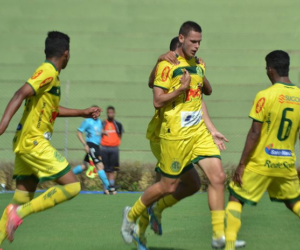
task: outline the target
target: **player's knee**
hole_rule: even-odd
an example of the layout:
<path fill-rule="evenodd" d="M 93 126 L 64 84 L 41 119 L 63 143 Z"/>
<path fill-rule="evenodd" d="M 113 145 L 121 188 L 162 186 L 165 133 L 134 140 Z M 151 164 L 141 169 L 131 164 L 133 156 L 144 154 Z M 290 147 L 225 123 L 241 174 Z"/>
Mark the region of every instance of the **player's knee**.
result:
<path fill-rule="evenodd" d="M 192 186 L 191 189 L 193 193 L 194 193 L 198 192 L 201 187 L 201 182 L 199 177 L 198 179 L 194 181 Z"/>
<path fill-rule="evenodd" d="M 67 191 L 68 195 L 68 199 L 71 199 L 78 195 L 81 190 L 81 186 L 80 182 L 73 182 L 75 183 L 68 184 L 64 186 L 66 191 Z"/>
<path fill-rule="evenodd" d="M 224 171 L 220 171 L 216 173 L 215 173 L 213 177 L 212 177 L 210 181 L 211 185 L 224 185 L 226 181 L 226 173 L 225 175 Z"/>
<path fill-rule="evenodd" d="M 173 183 L 160 183 L 161 185 L 160 184 L 161 188 L 161 194 L 163 195 L 167 195 L 172 193 L 176 190 L 177 186 L 176 184 L 178 183 L 175 182 Z"/>

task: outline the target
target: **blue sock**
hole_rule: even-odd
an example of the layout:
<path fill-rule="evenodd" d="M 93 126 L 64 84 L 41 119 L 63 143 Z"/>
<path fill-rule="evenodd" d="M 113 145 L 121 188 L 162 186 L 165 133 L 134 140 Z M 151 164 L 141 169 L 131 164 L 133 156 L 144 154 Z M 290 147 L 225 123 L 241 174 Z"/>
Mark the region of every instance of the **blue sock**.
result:
<path fill-rule="evenodd" d="M 107 178 L 106 174 L 104 170 L 98 170 L 98 174 L 103 183 L 105 189 L 108 189 L 109 186 L 109 182 Z"/>
<path fill-rule="evenodd" d="M 79 165 L 75 167 L 74 166 L 73 170 L 72 170 L 75 175 L 79 174 L 83 172 L 83 170 L 81 166 L 82 165 Z"/>
<path fill-rule="evenodd" d="M 115 186 L 115 181 L 116 180 L 113 179 L 109 180 L 110 186 Z"/>

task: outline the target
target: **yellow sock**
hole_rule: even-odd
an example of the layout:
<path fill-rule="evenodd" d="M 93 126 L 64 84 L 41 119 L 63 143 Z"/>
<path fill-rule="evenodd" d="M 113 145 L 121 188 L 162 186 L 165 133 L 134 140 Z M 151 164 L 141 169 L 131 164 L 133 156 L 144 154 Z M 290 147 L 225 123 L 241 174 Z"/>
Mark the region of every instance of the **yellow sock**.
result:
<path fill-rule="evenodd" d="M 141 198 L 141 196 L 131 209 L 128 214 L 128 219 L 131 221 L 136 222 L 136 221 L 146 209 L 146 206 L 142 203 Z"/>
<path fill-rule="evenodd" d="M 147 211 L 145 210 L 142 214 L 139 219 L 139 229 L 138 234 L 139 236 L 144 235 L 149 224 L 149 216 Z"/>
<path fill-rule="evenodd" d="M 300 201 L 299 201 L 297 202 L 296 202 L 293 208 L 293 212 L 299 217 L 300 217 Z"/>
<path fill-rule="evenodd" d="M 9 204 L 14 204 L 19 205 L 24 204 L 28 202 L 33 199 L 34 195 L 34 193 L 32 193 L 16 189 L 13 197 Z M 7 214 L 5 209 L 4 211 L 0 221 L 0 246 L 5 239 L 7 235 L 6 232 L 6 228 Z"/>
<path fill-rule="evenodd" d="M 212 225 L 213 237 L 215 239 L 219 239 L 225 235 L 224 229 L 225 211 L 223 210 L 214 210 L 212 211 L 211 212 L 211 221 Z"/>
<path fill-rule="evenodd" d="M 58 185 L 53 187 L 49 189 L 44 193 L 31 201 L 19 207 L 17 210 L 18 215 L 22 218 L 24 218 L 29 215 L 33 213 L 39 212 L 45 210 L 63 202 L 71 199 L 77 195 L 80 191 L 81 187 L 79 182 L 69 184 L 65 185 Z"/>
<path fill-rule="evenodd" d="M 161 213 L 162 213 L 162 211 L 168 207 L 170 207 L 174 205 L 178 202 L 178 200 L 174 198 L 172 194 L 168 195 L 158 200 L 154 208 L 153 208 L 156 212 Z"/>
<path fill-rule="evenodd" d="M 235 248 L 235 240 L 236 242 L 238 232 L 241 226 L 241 218 L 242 206 L 240 203 L 236 202 L 230 201 L 227 206 L 226 209 L 226 214 L 225 225 L 226 227 L 225 232 L 226 242 L 226 246 L 225 250 L 234 250 Z"/>

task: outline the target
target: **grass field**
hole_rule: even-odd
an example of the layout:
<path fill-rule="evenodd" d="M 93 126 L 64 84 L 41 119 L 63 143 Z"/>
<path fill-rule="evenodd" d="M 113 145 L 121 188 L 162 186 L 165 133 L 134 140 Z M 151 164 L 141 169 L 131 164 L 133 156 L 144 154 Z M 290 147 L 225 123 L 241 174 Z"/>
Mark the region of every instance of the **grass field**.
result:
<path fill-rule="evenodd" d="M 203 39 L 198 55 L 207 62 L 207 76 L 213 86 L 213 95 L 206 98 L 210 114 L 220 131 L 226 134 L 230 140 L 227 151 L 223 155 L 223 161 L 234 163 L 239 159 L 250 121 L 247 117 L 256 92 L 269 86 L 265 71 L 264 56 L 273 49 L 285 49 L 291 54 L 291 78 L 294 83 L 299 84 L 300 49 L 299 1 L 266 0 L 240 1 L 241 0 L 221 1 L 190 0 L 185 2 L 178 0 L 153 1 L 139 0 L 117 0 L 107 1 L 91 0 L 87 1 L 71 0 L 58 1 L 34 0 L 28 1 L 16 0 L 14 1 L 2 1 L 0 11 L 0 84 L 1 88 L 0 105 L 0 115 L 15 90 L 28 79 L 44 58 L 43 52 L 46 33 L 50 30 L 58 30 L 68 33 L 71 38 L 71 60 L 67 69 L 61 73 L 61 78 L 63 94 L 61 104 L 66 105 L 65 84 L 70 81 L 69 106 L 83 108 L 96 103 L 103 107 L 114 105 L 117 110 L 117 117 L 124 124 L 126 133 L 121 147 L 121 159 L 154 162 L 145 134 L 148 123 L 154 111 L 151 99 L 151 92 L 147 86 L 148 76 L 159 55 L 167 50 L 170 39 L 176 35 L 182 22 L 191 19 L 200 23 L 203 29 Z M 52 143 L 62 151 L 65 146 L 69 149 L 69 159 L 76 160 L 82 158 L 81 144 L 76 137 L 75 132 L 82 119 L 69 119 L 68 135 L 68 144 L 65 143 L 65 119 L 58 119 Z M 21 115 L 19 111 L 6 132 L 0 139 L 0 160 L 12 160 L 11 141 Z"/>
<path fill-rule="evenodd" d="M 44 212 L 27 217 L 16 233 L 15 240 L 11 245 L 6 241 L 3 245 L 4 250 L 22 249 L 27 250 L 64 250 L 68 249 L 77 250 L 104 250 L 135 249 L 133 245 L 125 245 L 120 234 L 120 229 L 122 209 L 125 205 L 131 205 L 140 194 L 119 194 L 115 196 L 93 195 L 82 194 L 71 201 Z M 207 205 L 207 194 L 197 194 L 179 203 L 172 208 L 164 212 L 163 221 L 163 237 L 154 236 L 152 231 L 148 231 L 148 245 L 150 250 L 183 250 L 210 249 L 210 239 L 211 235 L 210 216 Z M 265 194 L 260 204 L 256 207 L 245 206 L 242 218 L 242 227 L 239 238 L 247 241 L 247 250 L 300 250 L 299 233 L 299 227 L 300 223 L 296 216 L 290 212 L 281 203 L 271 203 Z M 2 194 L 0 198 L 0 207 L 1 211 L 11 198 L 12 194 Z"/>

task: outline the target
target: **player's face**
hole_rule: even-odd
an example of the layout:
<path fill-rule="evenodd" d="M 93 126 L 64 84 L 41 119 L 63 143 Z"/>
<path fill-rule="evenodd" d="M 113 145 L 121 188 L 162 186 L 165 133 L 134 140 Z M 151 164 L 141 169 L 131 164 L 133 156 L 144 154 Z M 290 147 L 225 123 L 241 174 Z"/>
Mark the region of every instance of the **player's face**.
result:
<path fill-rule="evenodd" d="M 66 50 L 63 56 L 63 62 L 62 69 L 65 69 L 67 65 L 70 58 L 70 53 L 68 49 L 67 52 Z"/>
<path fill-rule="evenodd" d="M 180 42 L 182 43 L 182 47 L 184 54 L 188 57 L 194 57 L 196 54 L 200 46 L 200 43 L 202 39 L 202 33 L 197 32 L 193 31 L 190 31 L 186 37 L 179 35 L 182 36 L 180 40 L 181 40 Z"/>
<path fill-rule="evenodd" d="M 114 119 L 115 115 L 115 111 L 112 109 L 108 109 L 107 111 L 107 115 L 108 119 Z"/>

